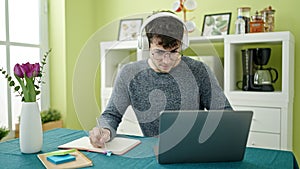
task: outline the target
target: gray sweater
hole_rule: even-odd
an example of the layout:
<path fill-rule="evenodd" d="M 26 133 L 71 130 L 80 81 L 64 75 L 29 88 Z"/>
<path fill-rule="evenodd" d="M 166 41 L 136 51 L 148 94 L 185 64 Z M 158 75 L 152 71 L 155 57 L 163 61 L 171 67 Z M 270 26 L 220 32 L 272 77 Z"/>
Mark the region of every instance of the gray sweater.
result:
<path fill-rule="evenodd" d="M 233 109 L 230 104 L 219 85 L 217 80 L 207 65 L 202 62 L 183 56 L 180 63 L 168 73 L 163 73 L 155 72 L 148 64 L 147 59 L 124 65 L 117 75 L 112 94 L 107 106 L 101 117 L 101 121 L 102 127 L 109 128 L 111 131 L 111 138 L 115 137 L 117 128 L 128 106 L 131 105 L 135 113 L 144 136 L 154 136 L 158 135 L 159 121 L 159 113 L 163 110 L 213 110 Z"/>

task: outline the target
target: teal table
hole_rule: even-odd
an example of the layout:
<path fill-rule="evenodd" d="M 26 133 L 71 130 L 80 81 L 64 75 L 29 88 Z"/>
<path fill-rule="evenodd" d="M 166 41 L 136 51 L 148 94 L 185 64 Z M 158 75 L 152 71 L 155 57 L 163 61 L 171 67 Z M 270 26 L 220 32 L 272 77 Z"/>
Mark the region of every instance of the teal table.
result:
<path fill-rule="evenodd" d="M 239 162 L 215 163 L 199 163 L 177 164 L 162 165 L 158 164 L 154 155 L 153 147 L 157 145 L 157 138 L 134 137 L 140 139 L 142 143 L 126 154 L 122 156 L 113 155 L 109 157 L 102 154 L 90 152 L 82 152 L 93 161 L 94 166 L 89 168 L 119 169 L 117 168 L 128 169 L 145 169 L 143 168 L 152 169 L 158 168 L 167 169 L 198 168 L 213 169 L 217 168 L 220 169 L 230 168 L 237 169 L 290 169 L 299 168 L 296 160 L 292 152 L 286 151 L 273 150 L 254 148 L 247 148 L 245 155 L 244 160 Z M 44 168 L 42 164 L 37 157 L 37 154 L 21 154 L 19 147 L 19 139 L 12 140 L 0 143 L 0 169 L 21 169 L 35 169 Z M 57 150 L 57 146 L 81 137 L 88 134 L 84 131 L 80 130 L 60 129 L 54 129 L 44 133 L 44 141 L 42 151 L 38 153 L 44 153 Z"/>

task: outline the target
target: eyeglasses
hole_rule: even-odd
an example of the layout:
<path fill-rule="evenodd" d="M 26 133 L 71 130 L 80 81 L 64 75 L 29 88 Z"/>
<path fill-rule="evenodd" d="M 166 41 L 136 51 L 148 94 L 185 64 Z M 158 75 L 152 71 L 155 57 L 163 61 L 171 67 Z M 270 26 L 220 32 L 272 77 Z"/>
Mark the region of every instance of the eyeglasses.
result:
<path fill-rule="evenodd" d="M 151 51 L 154 59 L 159 60 L 165 59 L 163 58 L 167 55 L 168 55 L 170 59 L 170 60 L 175 61 L 179 59 L 181 55 L 181 53 L 175 50 L 171 51 L 167 51 L 156 49 L 155 49 Z"/>

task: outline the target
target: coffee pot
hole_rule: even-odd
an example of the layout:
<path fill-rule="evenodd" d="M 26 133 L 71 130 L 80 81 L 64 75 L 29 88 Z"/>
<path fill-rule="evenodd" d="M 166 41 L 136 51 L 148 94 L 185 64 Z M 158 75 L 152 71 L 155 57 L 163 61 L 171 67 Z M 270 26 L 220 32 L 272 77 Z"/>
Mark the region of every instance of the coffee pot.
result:
<path fill-rule="evenodd" d="M 277 82 L 278 76 L 278 72 L 275 68 L 267 67 L 269 68 L 264 68 L 264 67 L 268 62 L 270 58 L 271 52 L 271 48 L 248 48 L 250 49 L 246 49 L 242 50 L 242 54 L 243 76 L 243 80 L 241 81 L 242 85 L 241 89 L 245 91 L 274 91 L 273 83 Z M 240 82 L 237 82 L 237 87 L 240 88 L 239 86 Z"/>
<path fill-rule="evenodd" d="M 278 78 L 278 73 L 276 69 L 269 67 L 271 68 L 260 69 L 255 72 L 254 79 L 254 84 L 259 85 L 271 85 L 271 84 L 276 82 Z M 275 74 L 275 76 L 273 79 L 272 70 Z"/>

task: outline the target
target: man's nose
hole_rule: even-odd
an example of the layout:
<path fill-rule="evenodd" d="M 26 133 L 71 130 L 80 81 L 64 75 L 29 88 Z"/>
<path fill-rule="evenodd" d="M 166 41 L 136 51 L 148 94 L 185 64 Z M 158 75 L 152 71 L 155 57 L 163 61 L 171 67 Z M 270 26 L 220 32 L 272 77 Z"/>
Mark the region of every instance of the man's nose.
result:
<path fill-rule="evenodd" d="M 170 62 L 171 61 L 170 56 L 170 52 L 166 52 L 163 57 L 163 62 Z"/>

